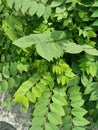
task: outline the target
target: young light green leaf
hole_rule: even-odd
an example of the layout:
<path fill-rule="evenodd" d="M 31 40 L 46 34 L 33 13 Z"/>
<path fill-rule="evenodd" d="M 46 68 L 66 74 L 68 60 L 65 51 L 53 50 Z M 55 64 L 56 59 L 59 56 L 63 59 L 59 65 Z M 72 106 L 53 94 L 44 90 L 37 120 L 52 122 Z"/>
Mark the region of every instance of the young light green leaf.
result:
<path fill-rule="evenodd" d="M 14 96 L 15 97 L 25 95 L 34 84 L 39 80 L 40 76 L 39 74 L 34 74 L 34 75 L 22 84 L 16 92 Z"/>
<path fill-rule="evenodd" d="M 29 101 L 28 101 L 27 97 L 23 96 L 19 96 L 21 95 L 18 96 L 14 98 L 14 102 L 19 102 L 23 104 L 26 109 L 28 109 L 29 105 Z"/>
<path fill-rule="evenodd" d="M 39 88 L 35 87 L 32 87 L 32 92 L 36 97 L 40 98 L 42 94 L 42 93 Z"/>
<path fill-rule="evenodd" d="M 27 99 L 31 102 L 35 103 L 36 102 L 36 98 L 34 94 L 32 92 L 28 91 L 26 95 Z"/>

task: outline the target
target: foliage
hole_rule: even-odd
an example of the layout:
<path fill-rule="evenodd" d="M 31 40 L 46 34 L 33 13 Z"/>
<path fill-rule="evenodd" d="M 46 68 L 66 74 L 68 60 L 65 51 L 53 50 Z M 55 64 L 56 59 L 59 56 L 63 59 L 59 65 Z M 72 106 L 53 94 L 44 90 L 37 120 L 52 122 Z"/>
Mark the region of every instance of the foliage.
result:
<path fill-rule="evenodd" d="M 91 0 L 87 1 L 83 0 L 20 0 L 0 0 L 0 64 L 0 92 L 6 96 L 7 92 L 12 96 L 6 98 L 2 101 L 2 105 L 6 105 L 8 101 L 12 101 L 11 105 L 15 102 L 21 103 L 26 109 L 32 106 L 31 125 L 30 130 L 60 130 L 58 129 L 67 130 L 86 130 L 90 129 L 93 130 L 98 129 L 98 90 L 97 86 L 98 76 L 98 47 L 97 43 L 98 39 L 97 37 L 98 29 L 98 0 Z"/>

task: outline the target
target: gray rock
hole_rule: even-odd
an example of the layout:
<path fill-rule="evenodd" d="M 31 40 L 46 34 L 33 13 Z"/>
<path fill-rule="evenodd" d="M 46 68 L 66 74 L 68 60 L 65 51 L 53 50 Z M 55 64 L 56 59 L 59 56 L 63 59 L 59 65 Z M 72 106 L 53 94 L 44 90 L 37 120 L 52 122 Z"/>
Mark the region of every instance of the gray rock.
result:
<path fill-rule="evenodd" d="M 10 124 L 6 122 L 2 121 L 0 121 L 0 130 L 15 130 L 17 129 Z"/>

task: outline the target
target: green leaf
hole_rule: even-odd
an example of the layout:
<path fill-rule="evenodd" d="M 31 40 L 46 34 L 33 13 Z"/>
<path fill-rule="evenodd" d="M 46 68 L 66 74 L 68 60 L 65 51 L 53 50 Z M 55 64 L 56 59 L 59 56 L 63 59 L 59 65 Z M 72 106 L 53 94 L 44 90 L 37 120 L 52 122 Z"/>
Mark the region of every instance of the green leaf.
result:
<path fill-rule="evenodd" d="M 51 4 L 51 7 L 56 7 L 60 5 L 65 1 L 63 0 L 53 0 Z"/>
<path fill-rule="evenodd" d="M 5 62 L 5 56 L 3 54 L 1 57 L 1 62 Z"/>
<path fill-rule="evenodd" d="M 98 88 L 96 89 L 91 93 L 89 101 L 90 99 L 90 101 L 94 101 L 98 100 Z"/>
<path fill-rule="evenodd" d="M 82 46 L 74 43 L 70 43 L 66 44 L 65 48 L 66 46 L 65 51 L 65 52 L 73 54 L 76 54 L 82 52 L 83 50 Z"/>
<path fill-rule="evenodd" d="M 65 88 L 55 88 L 53 89 L 54 95 L 59 97 L 60 96 L 65 98 L 66 94 L 65 92 Z"/>
<path fill-rule="evenodd" d="M 51 14 L 51 10 L 52 11 L 50 6 L 46 6 L 45 11 L 43 15 L 44 18 L 47 19 L 48 19 Z"/>
<path fill-rule="evenodd" d="M 10 8 L 12 8 L 13 4 L 14 4 L 15 0 L 7 0 L 7 3 Z"/>
<path fill-rule="evenodd" d="M 48 110 L 48 107 L 43 106 L 40 106 L 36 107 L 33 113 L 34 116 L 45 116 Z"/>
<path fill-rule="evenodd" d="M 31 3 L 29 9 L 29 14 L 32 16 L 35 14 L 38 8 L 38 5 L 36 1 L 31 1 Z"/>
<path fill-rule="evenodd" d="M 85 90 L 85 93 L 83 94 L 89 94 L 93 91 L 96 86 L 97 89 L 97 83 L 95 82 L 91 82 L 93 83 L 88 84 Z"/>
<path fill-rule="evenodd" d="M 60 115 L 60 116 L 64 116 L 65 114 L 63 107 L 58 105 L 59 104 L 53 103 L 51 104 L 50 105 L 50 109 L 51 111 L 56 113 Z"/>
<path fill-rule="evenodd" d="M 0 72 L 0 81 L 2 81 L 2 74 Z"/>
<path fill-rule="evenodd" d="M 17 66 L 17 71 L 20 73 L 24 72 L 23 71 L 27 72 L 28 70 L 28 65 L 26 64 L 18 63 Z"/>
<path fill-rule="evenodd" d="M 37 12 L 36 13 L 38 17 L 40 17 L 44 14 L 45 8 L 44 4 L 40 3 L 39 2 Z"/>
<path fill-rule="evenodd" d="M 58 96 L 54 95 L 52 98 L 53 102 L 61 106 L 63 106 L 67 105 L 67 100 L 66 102 L 65 97 Z"/>
<path fill-rule="evenodd" d="M 89 124 L 89 120 L 88 122 L 85 118 L 81 117 L 74 117 L 73 120 L 74 125 L 77 126 L 83 126 Z"/>
<path fill-rule="evenodd" d="M 43 130 L 43 128 L 36 126 L 34 126 L 29 129 L 30 130 Z"/>
<path fill-rule="evenodd" d="M 8 79 L 8 84 L 9 88 L 14 88 L 15 84 L 15 82 L 14 77 L 13 79 L 12 77 Z"/>
<path fill-rule="evenodd" d="M 93 15 L 92 13 L 91 17 L 98 17 L 98 9 L 97 9 L 95 11 L 94 9 Z"/>
<path fill-rule="evenodd" d="M 71 130 L 87 130 L 84 128 L 80 127 L 76 127 Z"/>
<path fill-rule="evenodd" d="M 24 0 L 19 1 L 21 0 L 15 0 L 15 5 L 14 6 L 16 11 L 20 11 L 18 10 L 22 7 L 23 1 Z"/>
<path fill-rule="evenodd" d="M 9 78 L 10 77 L 9 68 L 9 64 L 5 64 L 7 65 L 4 65 L 2 70 L 2 74 L 4 78 Z"/>
<path fill-rule="evenodd" d="M 31 3 L 30 0 L 23 0 L 23 2 L 21 10 L 23 14 L 25 14 L 29 7 Z"/>
<path fill-rule="evenodd" d="M 31 46 L 35 44 L 36 44 L 36 48 L 39 55 L 40 55 L 44 58 L 48 60 L 49 61 L 54 59 L 52 58 L 57 58 L 63 55 L 63 42 L 65 38 L 66 40 L 66 35 L 64 31 L 55 31 L 51 32 L 47 32 L 42 34 L 32 34 L 28 36 L 23 37 L 17 40 L 12 44 L 14 44 L 19 47 L 22 48 L 26 48 Z"/>
<path fill-rule="evenodd" d="M 47 107 L 49 103 L 49 99 L 45 100 L 45 98 L 41 97 L 37 103 L 36 103 L 35 107 Z"/>
<path fill-rule="evenodd" d="M 56 58 L 61 57 L 59 56 L 63 55 L 63 51 L 59 44 L 56 44 L 56 45 L 53 43 L 47 44 L 43 42 L 43 44 L 37 44 L 36 47 L 38 54 L 49 61 L 54 59 L 53 58 L 53 57 Z"/>
<path fill-rule="evenodd" d="M 17 73 L 17 69 L 15 64 L 11 62 L 9 68 L 10 71 L 10 75 L 15 76 Z"/>
<path fill-rule="evenodd" d="M 31 123 L 32 123 L 32 127 L 36 127 L 34 126 L 38 127 L 41 127 L 43 124 L 45 120 L 46 119 L 42 116 L 43 117 L 39 116 L 36 116 L 38 117 L 34 117 Z"/>
<path fill-rule="evenodd" d="M 98 19 L 96 19 L 93 23 L 92 25 L 94 26 L 98 26 Z"/>
<path fill-rule="evenodd" d="M 78 117 L 82 117 L 88 112 L 86 110 L 80 107 L 81 108 L 73 108 L 71 112 L 74 116 Z"/>
<path fill-rule="evenodd" d="M 71 124 L 72 122 L 71 116 L 67 115 L 65 115 L 63 119 L 63 124 L 67 125 L 65 124 Z"/>
<path fill-rule="evenodd" d="M 58 7 L 56 9 L 56 13 L 65 13 L 63 12 L 67 9 L 63 6 Z"/>
<path fill-rule="evenodd" d="M 92 76 L 92 77 L 96 76 L 97 72 L 97 67 L 96 63 L 92 63 L 89 68 L 90 69 L 90 73 Z"/>
<path fill-rule="evenodd" d="M 95 7 L 98 7 L 98 1 L 95 1 L 93 5 L 91 6 Z"/>
<path fill-rule="evenodd" d="M 55 43 L 57 41 L 58 43 L 61 39 L 61 42 L 65 37 L 66 39 L 66 35 L 64 31 L 55 31 L 51 32 L 46 32 L 42 34 L 31 34 L 31 35 L 20 38 L 14 42 L 12 43 L 15 45 L 21 48 L 26 48 L 31 46 L 35 44 L 41 43 L 42 45 L 43 42 L 49 44 L 53 43 L 51 42 Z"/>
<path fill-rule="evenodd" d="M 77 93 L 76 95 L 74 92 L 74 95 L 70 95 L 70 99 L 73 101 L 77 101 L 82 99 L 82 97 L 81 93 Z"/>
<path fill-rule="evenodd" d="M 48 115 L 48 119 L 51 123 L 55 125 L 62 124 L 61 116 L 56 113 L 52 112 L 49 112 Z"/>
<path fill-rule="evenodd" d="M 13 27 L 9 25 L 9 24 L 6 20 L 4 21 L 3 22 L 2 27 L 5 32 L 9 38 L 9 39 L 13 41 L 17 39 L 17 36 L 14 28 L 11 28 Z"/>
<path fill-rule="evenodd" d="M 42 3 L 46 4 L 48 0 L 41 0 Z"/>
<path fill-rule="evenodd" d="M 62 130 L 72 130 L 72 124 L 66 124 L 63 128 Z"/>
<path fill-rule="evenodd" d="M 78 100 L 78 99 L 75 101 L 71 101 L 71 106 L 77 108 L 81 107 L 82 105 L 83 107 L 84 101 L 83 99 Z"/>
<path fill-rule="evenodd" d="M 77 92 L 78 94 L 80 90 L 80 86 L 72 86 L 74 87 L 70 87 L 69 90 L 70 95 L 73 96 L 77 94 Z"/>
<path fill-rule="evenodd" d="M 0 85 L 3 92 L 6 92 L 8 89 L 8 84 L 7 80 L 4 80 L 0 82 Z"/>
<path fill-rule="evenodd" d="M 92 84 L 92 77 L 90 76 L 91 77 L 87 76 L 89 75 L 83 74 L 81 78 L 82 84 L 86 87 L 91 84 Z"/>
<path fill-rule="evenodd" d="M 60 129 L 56 126 L 50 123 L 46 123 L 45 126 L 45 130 L 58 130 Z"/>
<path fill-rule="evenodd" d="M 84 45 L 82 46 L 84 51 L 89 54 L 91 55 L 98 56 L 98 50 L 97 50 L 91 46 L 87 45 Z"/>

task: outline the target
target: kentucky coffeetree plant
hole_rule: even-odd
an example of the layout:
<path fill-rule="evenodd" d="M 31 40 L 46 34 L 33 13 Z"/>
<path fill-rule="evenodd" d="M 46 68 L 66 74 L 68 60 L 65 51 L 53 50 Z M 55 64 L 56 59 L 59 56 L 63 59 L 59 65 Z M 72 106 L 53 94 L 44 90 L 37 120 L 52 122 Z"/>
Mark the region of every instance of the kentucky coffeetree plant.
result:
<path fill-rule="evenodd" d="M 9 92 L 10 97 L 2 101 L 3 104 L 9 103 L 11 105 L 13 102 L 20 103 L 27 109 L 30 107 L 32 109 L 31 120 L 31 126 L 29 130 L 98 130 L 98 43 L 97 45 L 98 39 L 98 0 L 91 0 L 87 1 L 83 0 L 0 0 L 0 67 L 0 92 L 5 95 Z"/>

